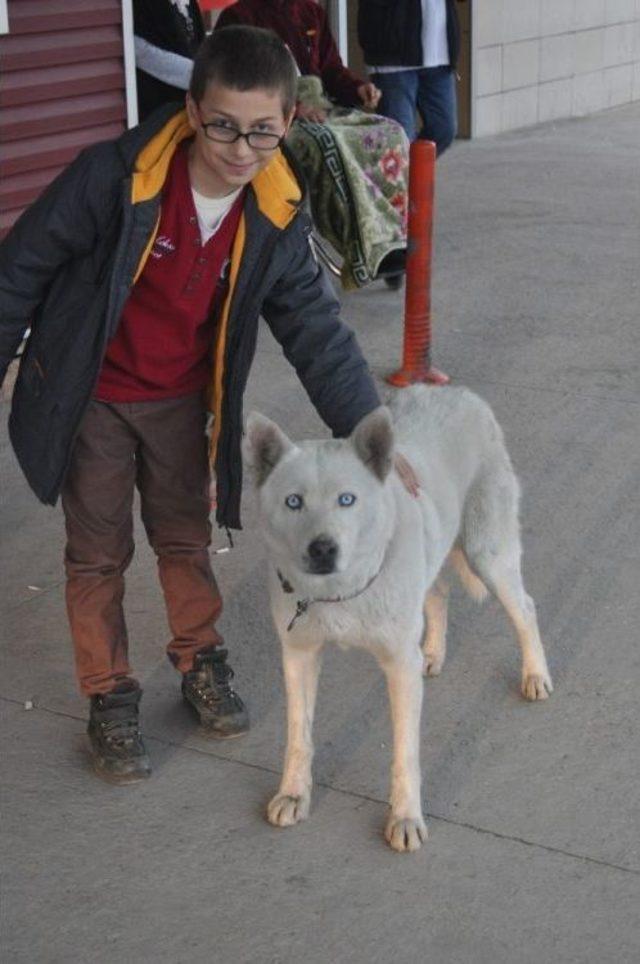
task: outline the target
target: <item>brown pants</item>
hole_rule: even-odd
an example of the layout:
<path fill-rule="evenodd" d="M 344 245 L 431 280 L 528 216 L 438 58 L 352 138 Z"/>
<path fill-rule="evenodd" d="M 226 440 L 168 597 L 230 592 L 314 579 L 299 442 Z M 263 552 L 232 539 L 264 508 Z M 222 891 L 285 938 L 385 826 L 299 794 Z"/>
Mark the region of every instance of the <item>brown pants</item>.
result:
<path fill-rule="evenodd" d="M 124 573 L 134 553 L 132 507 L 135 486 L 140 492 L 141 514 L 149 542 L 155 552 L 172 635 L 167 652 L 179 672 L 190 670 L 196 652 L 222 642 L 214 626 L 223 606 L 210 565 L 209 476 L 202 395 L 156 402 L 123 403 L 91 402 L 74 445 L 70 468 L 61 494 L 67 533 L 65 564 L 67 579 L 66 597 L 80 690 L 86 695 L 108 692 L 130 674 L 127 633 L 123 611 Z"/>

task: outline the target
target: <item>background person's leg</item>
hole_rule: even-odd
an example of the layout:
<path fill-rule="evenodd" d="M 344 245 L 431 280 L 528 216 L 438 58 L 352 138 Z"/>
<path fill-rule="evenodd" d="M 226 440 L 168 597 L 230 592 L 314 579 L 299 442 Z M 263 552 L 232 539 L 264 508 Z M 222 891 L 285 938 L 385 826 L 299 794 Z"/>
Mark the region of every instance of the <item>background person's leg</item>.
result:
<path fill-rule="evenodd" d="M 455 71 L 448 67 L 442 67 L 424 68 L 418 72 L 417 106 L 423 125 L 418 137 L 436 142 L 437 156 L 439 156 L 447 149 L 457 134 L 457 103 L 455 81 Z"/>
<path fill-rule="evenodd" d="M 108 404 L 91 402 L 83 421 L 73 449 L 70 468 L 62 490 L 62 500 L 67 536 L 65 555 L 67 609 L 75 652 L 76 670 L 81 691 L 86 696 L 107 693 L 129 676 L 128 643 L 122 605 L 124 593 L 124 573 L 133 555 L 132 504 L 134 491 L 136 438 L 123 418 Z"/>
<path fill-rule="evenodd" d="M 418 70 L 405 70 L 390 73 L 374 73 L 371 79 L 381 91 L 382 96 L 376 112 L 393 119 L 402 125 L 411 143 L 416 138 L 416 118 L 418 87 Z"/>

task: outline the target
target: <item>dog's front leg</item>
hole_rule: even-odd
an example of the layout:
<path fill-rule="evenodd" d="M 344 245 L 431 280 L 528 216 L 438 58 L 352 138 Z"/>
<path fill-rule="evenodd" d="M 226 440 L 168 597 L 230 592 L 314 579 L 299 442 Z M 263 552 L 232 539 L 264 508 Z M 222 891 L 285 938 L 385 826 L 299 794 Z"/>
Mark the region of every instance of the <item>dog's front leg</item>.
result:
<path fill-rule="evenodd" d="M 300 648 L 285 644 L 283 648 L 283 661 L 287 699 L 287 744 L 284 769 L 279 792 L 269 803 L 267 813 L 269 821 L 276 826 L 285 827 L 306 819 L 309 812 L 312 781 L 311 768 L 313 753 L 312 728 L 320 665 L 321 647 Z"/>
<path fill-rule="evenodd" d="M 421 670 L 421 655 L 417 646 L 410 654 L 383 662 L 383 668 L 387 678 L 392 718 L 394 749 L 391 776 L 390 814 L 386 826 L 385 837 L 392 848 L 401 851 L 416 851 L 427 838 L 427 830 L 422 814 L 420 794 L 420 769 L 419 748 L 420 722 L 423 688 Z"/>

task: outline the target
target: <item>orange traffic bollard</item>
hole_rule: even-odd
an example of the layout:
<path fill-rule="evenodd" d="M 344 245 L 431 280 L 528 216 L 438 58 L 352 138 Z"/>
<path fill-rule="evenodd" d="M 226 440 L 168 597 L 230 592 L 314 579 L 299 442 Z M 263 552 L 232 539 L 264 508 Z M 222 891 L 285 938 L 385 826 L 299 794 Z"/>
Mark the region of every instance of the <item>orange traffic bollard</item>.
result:
<path fill-rule="evenodd" d="M 404 387 L 415 383 L 426 382 L 438 385 L 447 384 L 450 378 L 431 365 L 431 269 L 436 150 L 434 142 L 418 139 L 410 147 L 408 239 L 407 250 L 404 336 L 402 368 L 386 378 L 388 382 L 397 387 Z"/>

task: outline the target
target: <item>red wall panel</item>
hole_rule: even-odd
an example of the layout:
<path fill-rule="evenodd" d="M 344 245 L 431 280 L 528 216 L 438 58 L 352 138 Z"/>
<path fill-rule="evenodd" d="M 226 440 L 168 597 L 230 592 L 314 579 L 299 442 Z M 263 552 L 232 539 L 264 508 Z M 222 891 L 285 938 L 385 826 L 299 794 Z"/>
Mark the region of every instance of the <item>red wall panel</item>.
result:
<path fill-rule="evenodd" d="M 84 146 L 119 135 L 126 127 L 126 107 L 121 0 L 8 0 L 9 33 L 0 37 L 0 62 L 2 66 L 0 91 L 0 238 L 23 211 Z"/>

